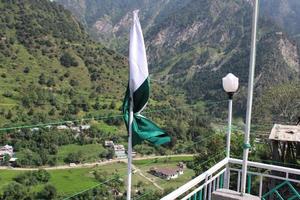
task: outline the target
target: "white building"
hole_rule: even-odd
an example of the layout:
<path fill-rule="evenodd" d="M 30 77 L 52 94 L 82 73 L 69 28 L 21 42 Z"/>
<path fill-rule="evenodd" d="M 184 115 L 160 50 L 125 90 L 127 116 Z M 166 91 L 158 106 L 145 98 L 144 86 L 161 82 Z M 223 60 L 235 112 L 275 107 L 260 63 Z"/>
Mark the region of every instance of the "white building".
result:
<path fill-rule="evenodd" d="M 117 144 L 113 146 L 115 155 L 116 157 L 121 159 L 123 158 L 127 158 L 127 154 L 126 156 L 124 145 L 119 145 Z"/>
<path fill-rule="evenodd" d="M 3 159 L 5 155 L 10 155 L 8 156 L 13 157 L 13 147 L 9 145 L 6 145 L 0 148 L 0 160 L 4 160 Z"/>
<path fill-rule="evenodd" d="M 71 130 L 76 132 L 80 132 L 80 127 L 70 127 Z"/>
<path fill-rule="evenodd" d="M 169 180 L 178 178 L 178 176 L 183 174 L 183 168 L 179 168 L 181 167 L 177 168 L 151 168 L 149 172 L 154 175 L 164 179 Z"/>
<path fill-rule="evenodd" d="M 90 129 L 91 126 L 89 125 L 82 125 L 80 126 L 81 130 L 86 130 Z"/>
<path fill-rule="evenodd" d="M 61 125 L 57 126 L 57 129 L 60 130 L 65 130 L 69 129 L 69 127 L 65 125 Z"/>
<path fill-rule="evenodd" d="M 114 147 L 114 142 L 109 140 L 106 140 L 104 144 L 105 147 Z"/>

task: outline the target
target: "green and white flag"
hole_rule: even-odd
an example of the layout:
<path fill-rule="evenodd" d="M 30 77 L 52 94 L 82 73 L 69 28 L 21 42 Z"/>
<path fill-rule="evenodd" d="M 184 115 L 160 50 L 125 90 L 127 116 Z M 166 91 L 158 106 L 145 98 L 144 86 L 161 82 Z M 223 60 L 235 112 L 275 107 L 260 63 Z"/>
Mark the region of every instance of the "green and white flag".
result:
<path fill-rule="evenodd" d="M 129 60 L 130 69 L 128 86 L 123 104 L 123 108 L 124 120 L 128 129 L 128 124 L 130 108 L 130 99 L 133 98 L 133 112 L 132 135 L 132 141 L 133 145 L 138 144 L 145 140 L 155 145 L 160 145 L 165 143 L 170 142 L 170 137 L 166 133 L 150 120 L 143 116 L 141 114 L 147 103 L 149 98 L 150 89 L 148 67 L 146 53 L 142 31 L 139 20 L 138 15 L 138 11 L 133 11 L 133 24 L 130 33 Z"/>

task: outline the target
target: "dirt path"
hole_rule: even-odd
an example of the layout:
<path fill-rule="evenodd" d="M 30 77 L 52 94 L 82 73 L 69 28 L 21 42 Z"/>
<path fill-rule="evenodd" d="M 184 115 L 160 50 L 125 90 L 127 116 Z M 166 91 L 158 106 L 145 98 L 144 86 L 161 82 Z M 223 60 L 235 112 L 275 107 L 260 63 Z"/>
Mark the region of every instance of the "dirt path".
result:
<path fill-rule="evenodd" d="M 45 167 L 27 168 L 22 168 L 4 167 L 0 167 L 0 170 L 13 170 L 26 171 L 42 169 L 51 170 L 68 169 L 81 168 L 85 168 L 104 165 L 120 162 L 124 162 L 127 163 L 127 159 L 112 159 L 110 160 L 98 162 L 86 163 L 79 164 L 72 166 L 68 165 L 64 165 L 49 167 Z M 144 160 L 160 158 L 180 157 L 190 157 L 196 155 L 194 154 L 179 154 L 177 155 L 158 156 L 149 156 L 133 158 L 133 160 Z"/>
<path fill-rule="evenodd" d="M 156 187 L 160 190 L 163 191 L 164 189 L 155 182 L 155 181 L 148 177 L 144 174 L 143 175 L 142 170 L 137 167 L 133 164 L 132 165 L 133 172 L 134 170 L 136 174 L 137 173 L 142 177 L 148 181 L 150 182 Z M 128 163 L 127 160 L 123 161 L 127 164 Z"/>

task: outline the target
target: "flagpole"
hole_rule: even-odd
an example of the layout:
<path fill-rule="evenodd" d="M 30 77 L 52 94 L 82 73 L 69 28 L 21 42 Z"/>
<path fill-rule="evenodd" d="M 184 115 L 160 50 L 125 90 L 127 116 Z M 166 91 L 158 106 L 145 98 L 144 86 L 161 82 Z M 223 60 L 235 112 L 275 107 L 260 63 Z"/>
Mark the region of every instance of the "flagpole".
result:
<path fill-rule="evenodd" d="M 247 105 L 246 118 L 246 123 L 244 139 L 243 150 L 243 158 L 241 186 L 241 196 L 245 195 L 247 174 L 248 160 L 248 156 L 250 145 L 250 136 L 251 120 L 252 108 L 253 96 L 254 80 L 255 72 L 256 50 L 257 28 L 258 15 L 259 11 L 259 0 L 255 0 L 254 3 L 253 7 L 252 26 L 251 44 L 250 65 L 249 70 L 248 91 Z"/>
<path fill-rule="evenodd" d="M 132 93 L 130 90 L 130 95 L 129 102 L 130 100 L 129 112 L 128 129 L 128 149 L 127 153 L 128 157 L 128 165 L 127 182 L 127 200 L 131 200 L 131 191 L 132 173 L 132 132 L 133 114 L 133 102 Z"/>

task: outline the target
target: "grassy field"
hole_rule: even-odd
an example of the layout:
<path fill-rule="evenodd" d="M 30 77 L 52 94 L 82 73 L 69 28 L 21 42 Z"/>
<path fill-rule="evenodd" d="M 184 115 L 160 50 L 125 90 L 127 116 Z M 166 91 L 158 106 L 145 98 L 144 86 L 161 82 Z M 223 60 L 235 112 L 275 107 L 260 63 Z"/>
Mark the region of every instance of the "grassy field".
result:
<path fill-rule="evenodd" d="M 75 152 L 81 151 L 84 159 L 84 162 L 91 162 L 96 161 L 100 159 L 99 154 L 105 150 L 101 144 L 89 144 L 83 145 L 71 144 L 69 145 L 65 145 L 58 148 L 58 152 L 57 155 L 58 159 L 58 163 L 60 164 L 64 163 L 64 160 L 70 153 Z"/>
<path fill-rule="evenodd" d="M 115 163 L 113 164 L 90 168 L 69 169 L 57 170 L 49 170 L 51 177 L 49 182 L 55 186 L 60 197 L 67 197 L 78 192 L 91 188 L 97 185 L 99 182 L 94 178 L 93 173 L 95 170 L 99 170 L 104 171 L 111 175 L 116 172 L 125 180 L 127 171 L 127 165 L 124 163 Z M 0 175 L 0 193 L 4 190 L 5 186 L 12 182 L 14 177 L 15 177 L 19 174 L 24 173 L 24 171 L 6 170 L 1 170 Z M 136 187 L 137 183 L 141 181 L 145 187 L 155 189 L 153 185 L 138 174 L 133 174 L 133 187 Z M 37 185 L 30 189 L 37 191 L 41 189 L 43 185 Z"/>
<path fill-rule="evenodd" d="M 127 165 L 124 163 L 116 163 L 112 164 L 88 168 L 69 169 L 55 170 L 49 170 L 51 177 L 49 182 L 55 186 L 60 197 L 67 197 L 78 192 L 94 187 L 98 184 L 97 180 L 94 178 L 93 173 L 96 170 L 100 170 L 106 172 L 110 176 L 114 173 L 118 173 L 125 181 L 127 172 Z M 185 169 L 184 174 L 177 179 L 167 181 L 151 175 L 147 171 L 152 167 L 176 167 L 177 161 L 189 160 L 193 157 L 177 157 L 175 158 L 171 158 L 166 162 L 165 160 L 161 159 L 156 160 L 152 159 L 140 161 L 134 161 L 135 166 L 142 170 L 143 174 L 155 181 L 159 185 L 164 188 L 176 188 L 189 180 L 194 176 L 194 172 L 189 169 Z M 3 191 L 6 185 L 13 181 L 13 178 L 24 171 L 8 170 L 0 170 L 0 194 L 2 190 Z M 143 177 L 142 177 L 137 173 L 133 175 L 133 188 L 136 188 L 139 182 L 142 182 L 144 188 L 156 190 L 157 189 L 154 185 Z M 70 147 L 67 147 L 61 151 L 61 154 L 64 155 L 73 150 L 78 148 L 71 145 L 67 145 Z M 43 185 L 37 185 L 30 189 L 37 191 L 41 189 Z M 93 145 L 89 147 L 92 149 Z"/>
<path fill-rule="evenodd" d="M 191 157 L 175 157 L 170 159 L 170 160 L 166 162 L 162 160 L 158 160 L 154 162 L 150 162 L 149 160 L 142 160 L 145 162 L 140 162 L 134 161 L 136 167 L 137 167 L 142 170 L 143 174 L 155 181 L 157 184 L 165 189 L 172 188 L 177 188 L 192 179 L 195 174 L 193 170 L 186 168 L 184 170 L 184 174 L 179 176 L 177 179 L 169 180 L 162 179 L 158 177 L 154 176 L 147 172 L 149 171 L 151 167 L 166 168 L 176 168 L 178 163 L 179 162 L 184 160 L 187 161 L 193 158 Z"/>
<path fill-rule="evenodd" d="M 175 163 L 177 164 L 179 162 L 184 162 L 191 161 L 193 160 L 193 156 L 182 156 L 178 157 L 171 157 L 159 158 L 153 159 L 139 160 L 135 160 L 134 159 L 133 164 L 138 165 L 146 165 L 150 163 L 166 163 L 170 164 L 170 163 L 174 164 Z"/>

